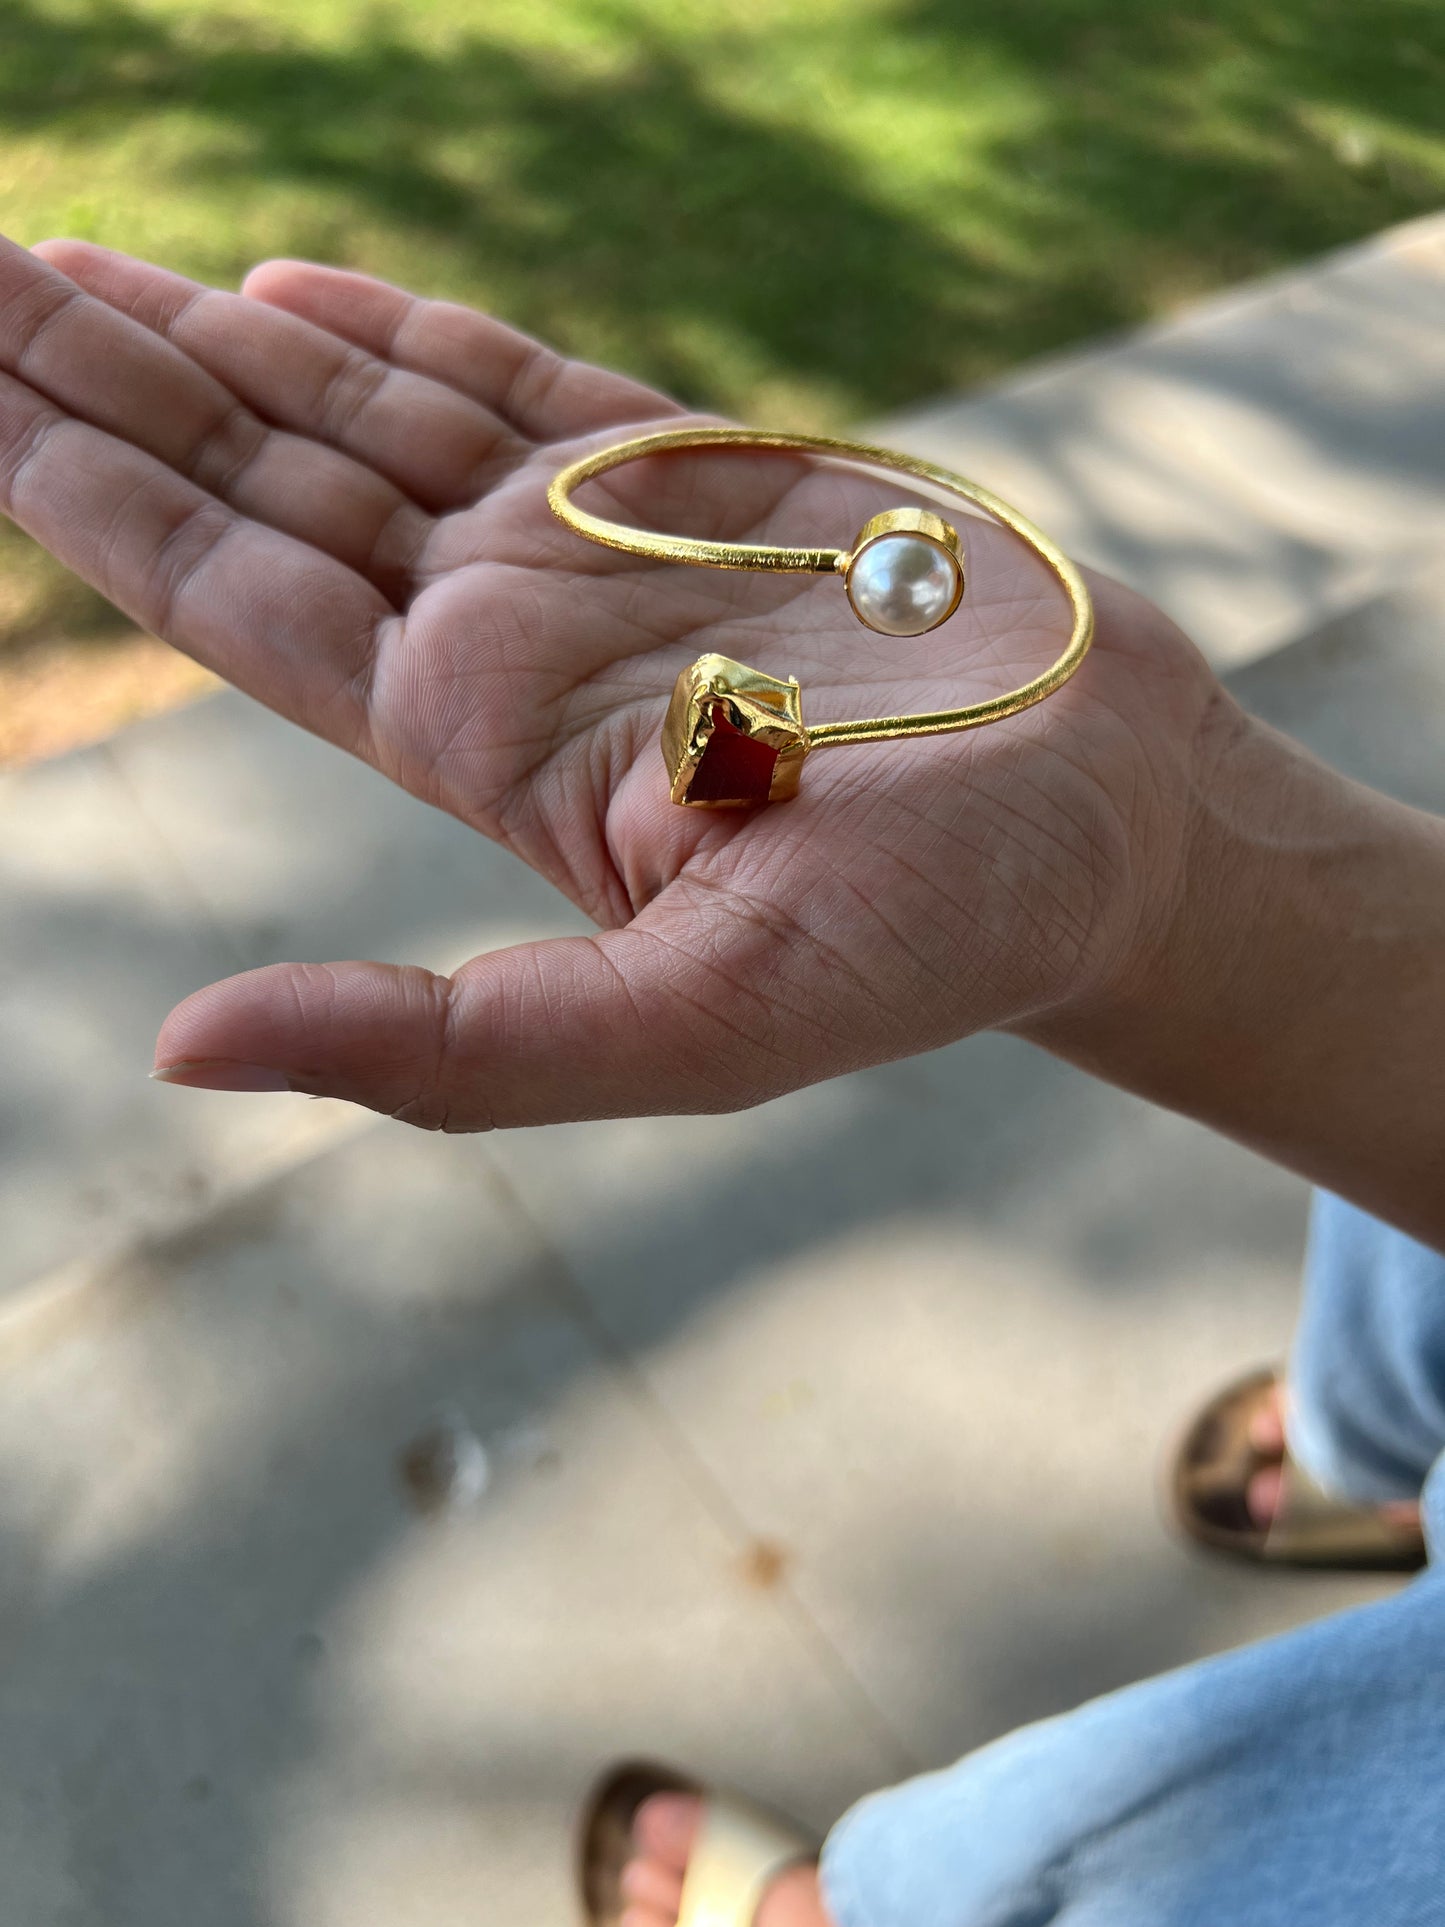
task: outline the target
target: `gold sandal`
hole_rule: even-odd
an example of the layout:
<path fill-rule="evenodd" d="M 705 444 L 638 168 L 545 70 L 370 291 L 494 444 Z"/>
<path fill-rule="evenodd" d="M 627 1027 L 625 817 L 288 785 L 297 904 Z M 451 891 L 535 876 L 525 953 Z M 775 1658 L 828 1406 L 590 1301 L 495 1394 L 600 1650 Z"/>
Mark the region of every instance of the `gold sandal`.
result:
<path fill-rule="evenodd" d="M 702 1822 L 687 1865 L 677 1927 L 750 1927 L 766 1885 L 785 1868 L 816 1858 L 817 1846 L 793 1825 L 735 1795 L 711 1790 L 666 1767 L 632 1760 L 610 1770 L 590 1793 L 578 1822 L 577 1875 L 582 1918 L 587 1927 L 616 1927 L 626 1904 L 620 1892 L 621 1871 L 634 1856 L 633 1825 L 640 1805 L 656 1793 L 684 1793 L 704 1800 Z"/>
<path fill-rule="evenodd" d="M 1194 1420 L 1176 1456 L 1173 1469 L 1174 1512 L 1184 1531 L 1201 1544 L 1257 1564 L 1352 1571 L 1414 1572 L 1426 1563 L 1425 1545 L 1419 1526 L 1393 1520 L 1381 1508 L 1345 1503 L 1321 1489 L 1286 1451 L 1282 1463 L 1281 1503 L 1269 1527 L 1260 1527 L 1250 1516 L 1246 1497 L 1253 1474 L 1275 1462 L 1260 1455 L 1249 1439 L 1254 1416 L 1278 1396 L 1279 1374 L 1268 1367 L 1237 1381 L 1208 1402 Z"/>

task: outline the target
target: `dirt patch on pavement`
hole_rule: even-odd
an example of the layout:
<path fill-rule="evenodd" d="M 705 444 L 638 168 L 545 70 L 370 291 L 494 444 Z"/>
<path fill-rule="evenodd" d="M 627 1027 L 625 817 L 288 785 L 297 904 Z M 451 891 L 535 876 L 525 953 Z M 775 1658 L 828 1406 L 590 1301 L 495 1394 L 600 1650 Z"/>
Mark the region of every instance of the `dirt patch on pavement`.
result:
<path fill-rule="evenodd" d="M 136 630 L 99 640 L 37 642 L 13 654 L 0 653 L 0 768 L 19 766 L 100 739 L 137 718 L 176 706 L 220 686 L 213 676 L 160 641 Z"/>

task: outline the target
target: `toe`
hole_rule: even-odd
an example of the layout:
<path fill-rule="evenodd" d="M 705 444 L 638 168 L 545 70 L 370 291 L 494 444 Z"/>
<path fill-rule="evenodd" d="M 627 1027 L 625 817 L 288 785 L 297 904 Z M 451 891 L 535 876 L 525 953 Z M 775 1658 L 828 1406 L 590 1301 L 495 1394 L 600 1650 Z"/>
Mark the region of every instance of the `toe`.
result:
<path fill-rule="evenodd" d="M 755 1919 L 755 1927 L 835 1927 L 823 1904 L 817 1866 L 810 1863 L 788 1868 L 770 1884 L 759 1905 Z"/>
<path fill-rule="evenodd" d="M 1421 1510 L 1418 1502 L 1408 1501 L 1388 1501 L 1381 1504 L 1380 1511 L 1393 1526 L 1409 1530 L 1419 1530 L 1421 1523 Z"/>
<path fill-rule="evenodd" d="M 641 1858 L 654 1861 L 681 1874 L 685 1868 L 700 1822 L 702 1803 L 698 1796 L 685 1794 L 661 1793 L 642 1801 L 633 1823 L 633 1836 Z"/>
<path fill-rule="evenodd" d="M 637 1904 L 661 1913 L 671 1921 L 676 1921 L 682 1896 L 683 1876 L 677 1869 L 656 1859 L 640 1857 L 628 1863 L 620 1878 L 620 1892 L 627 1905 Z"/>
<path fill-rule="evenodd" d="M 639 1903 L 629 1903 L 620 1917 L 619 1927 L 676 1927 L 676 1916 Z"/>
<path fill-rule="evenodd" d="M 1283 1488 L 1283 1472 L 1280 1466 L 1263 1467 L 1251 1477 L 1247 1490 L 1247 1503 L 1249 1514 L 1257 1527 L 1267 1529 L 1274 1523 L 1280 1507 Z"/>
<path fill-rule="evenodd" d="M 1249 1421 L 1248 1436 L 1252 1448 L 1263 1457 L 1282 1458 L 1285 1448 L 1283 1389 L 1275 1386 L 1272 1395 L 1255 1410 Z"/>

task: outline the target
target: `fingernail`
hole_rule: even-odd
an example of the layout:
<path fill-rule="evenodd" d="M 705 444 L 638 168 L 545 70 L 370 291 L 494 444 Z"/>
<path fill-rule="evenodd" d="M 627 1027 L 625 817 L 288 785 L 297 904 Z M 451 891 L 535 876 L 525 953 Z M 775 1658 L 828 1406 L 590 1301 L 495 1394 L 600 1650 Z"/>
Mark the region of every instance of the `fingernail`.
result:
<path fill-rule="evenodd" d="M 197 1089 L 236 1092 L 280 1092 L 291 1090 L 290 1081 L 284 1074 L 269 1067 L 225 1060 L 184 1060 L 174 1064 L 155 1068 L 150 1074 L 152 1080 Z"/>

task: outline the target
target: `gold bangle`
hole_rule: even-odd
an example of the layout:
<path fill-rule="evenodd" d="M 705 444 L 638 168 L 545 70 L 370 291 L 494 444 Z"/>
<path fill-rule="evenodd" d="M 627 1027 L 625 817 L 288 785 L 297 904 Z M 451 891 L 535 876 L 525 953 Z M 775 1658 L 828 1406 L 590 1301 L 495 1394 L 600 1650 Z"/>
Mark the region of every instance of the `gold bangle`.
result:
<path fill-rule="evenodd" d="M 604 546 L 662 561 L 728 569 L 842 574 L 852 611 L 865 626 L 893 636 L 924 634 L 952 615 L 965 591 L 965 558 L 957 531 L 939 515 L 912 507 L 885 511 L 867 522 L 850 550 L 810 549 L 714 541 L 652 532 L 602 519 L 576 507 L 569 498 L 580 484 L 643 456 L 688 449 L 727 447 L 804 451 L 907 474 L 971 501 L 1023 540 L 1055 575 L 1071 604 L 1072 630 L 1064 651 L 1045 672 L 1011 692 L 963 707 L 937 712 L 804 725 L 797 679 L 780 680 L 716 654 L 703 656 L 677 678 L 662 738 L 674 803 L 713 808 L 747 807 L 796 795 L 804 756 L 815 748 L 969 730 L 1002 720 L 1042 700 L 1062 685 L 1080 665 L 1093 637 L 1093 614 L 1089 592 L 1076 566 L 1024 516 L 983 487 L 931 462 L 866 444 L 818 436 L 725 427 L 694 427 L 657 432 L 616 443 L 567 466 L 552 480 L 548 500 L 555 514 L 572 530 Z"/>

